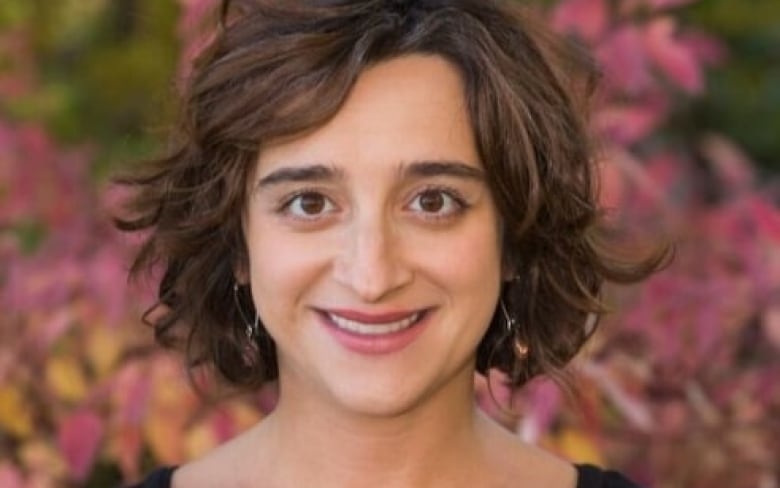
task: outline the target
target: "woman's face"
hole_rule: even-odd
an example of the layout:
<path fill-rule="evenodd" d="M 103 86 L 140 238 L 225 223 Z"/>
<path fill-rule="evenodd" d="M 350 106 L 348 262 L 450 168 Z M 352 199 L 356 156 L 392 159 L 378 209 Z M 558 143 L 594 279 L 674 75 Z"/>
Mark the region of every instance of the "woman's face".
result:
<path fill-rule="evenodd" d="M 248 277 L 259 316 L 278 347 L 282 402 L 318 399 L 354 412 L 385 415 L 401 412 L 437 395 L 460 392 L 473 381 L 474 354 L 496 307 L 501 277 L 499 218 L 485 180 L 468 118 L 462 84 L 455 68 L 438 56 L 409 55 L 378 64 L 362 74 L 342 109 L 327 125 L 298 138 L 263 147 L 252 177 L 245 223 L 249 260 Z"/>

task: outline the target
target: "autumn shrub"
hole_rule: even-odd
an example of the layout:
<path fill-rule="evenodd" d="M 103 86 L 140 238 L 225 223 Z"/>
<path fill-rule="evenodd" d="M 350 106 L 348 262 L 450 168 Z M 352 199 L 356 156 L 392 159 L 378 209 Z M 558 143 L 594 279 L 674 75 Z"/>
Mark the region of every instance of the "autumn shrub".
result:
<path fill-rule="evenodd" d="M 587 352 L 574 363 L 577 397 L 570 399 L 549 381 L 536 381 L 518 394 L 504 389 L 497 373 L 491 379 L 495 398 L 519 411 L 517 417 L 496 406 L 489 397 L 486 378 L 476 377 L 479 404 L 517 434 L 572 459 L 614 466 L 648 487 L 768 487 L 780 484 L 780 353 L 780 220 L 775 183 L 759 174 L 747 156 L 724 135 L 706 133 L 676 134 L 671 120 L 686 101 L 707 95 L 706 72 L 728 62 L 728 50 L 710 35 L 679 22 L 678 10 L 694 0 L 561 0 L 545 10 L 555 28 L 589 47 L 604 69 L 604 81 L 595 103 L 594 125 L 604 138 L 598 161 L 603 170 L 602 199 L 610 218 L 630 229 L 637 246 L 662 236 L 676 241 L 675 262 L 641 286 L 609 289 L 605 296 L 615 311 L 604 319 Z M 79 145 L 61 143 L 42 122 L 9 115 L 0 104 L 0 479 L 1 487 L 105 486 L 136 479 L 156 464 L 177 464 L 202 453 L 262 418 L 274 405 L 273 387 L 248 397 L 231 397 L 219 403 L 199 399 L 190 389 L 180 358 L 159 349 L 138 318 L 152 298 L 144 283 L 129 287 L 125 277 L 134 239 L 114 232 L 107 217 L 117 191 L 94 177 L 93 165 L 99 148 L 87 137 Z M 33 95 L 41 77 L 30 43 L 31 33 L 18 29 L 0 32 L 1 65 L 0 101 Z M 180 0 L 181 76 L 186 75 L 188 61 L 203 42 L 201 26 L 207 23 L 211 0 Z"/>

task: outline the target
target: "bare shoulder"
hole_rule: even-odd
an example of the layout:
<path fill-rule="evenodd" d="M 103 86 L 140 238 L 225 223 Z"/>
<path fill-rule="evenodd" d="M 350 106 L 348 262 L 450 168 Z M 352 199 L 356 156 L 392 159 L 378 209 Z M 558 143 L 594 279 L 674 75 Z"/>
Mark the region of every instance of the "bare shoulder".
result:
<path fill-rule="evenodd" d="M 240 466 L 234 466 L 226 449 L 227 445 L 218 448 L 202 457 L 187 463 L 181 466 L 174 472 L 171 484 L 172 488 L 196 488 L 212 486 L 231 486 L 235 484 L 230 482 L 226 477 L 232 478 L 231 473 Z"/>
<path fill-rule="evenodd" d="M 251 443 L 252 429 L 240 435 L 211 451 L 202 457 L 185 464 L 178 468 L 174 473 L 171 486 L 175 488 L 201 488 L 220 486 L 240 487 L 246 485 L 247 472 L 249 468 L 255 469 L 261 456 L 251 456 Z"/>
<path fill-rule="evenodd" d="M 577 473 L 573 464 L 535 446 L 522 443 L 521 449 L 526 462 L 523 463 L 522 469 L 530 478 L 526 486 L 548 486 L 552 488 L 575 488 L 577 481 Z"/>
<path fill-rule="evenodd" d="M 493 472 L 500 473 L 495 485 L 502 488 L 515 488 L 523 486 L 542 486 L 552 488 L 575 488 L 577 483 L 577 471 L 573 464 L 545 450 L 522 441 L 519 437 L 497 426 L 499 430 L 494 432 L 491 447 L 490 458 L 495 464 Z"/>

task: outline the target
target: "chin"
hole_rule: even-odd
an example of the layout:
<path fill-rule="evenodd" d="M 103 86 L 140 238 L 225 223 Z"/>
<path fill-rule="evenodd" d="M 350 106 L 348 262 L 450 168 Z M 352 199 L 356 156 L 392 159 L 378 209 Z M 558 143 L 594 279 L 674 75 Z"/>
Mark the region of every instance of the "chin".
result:
<path fill-rule="evenodd" d="M 341 382 L 333 392 L 332 390 L 333 400 L 341 409 L 355 415 L 370 417 L 395 417 L 409 412 L 422 403 L 424 396 L 422 392 L 410 391 L 406 388 L 392 387 L 376 384 L 353 388 Z"/>

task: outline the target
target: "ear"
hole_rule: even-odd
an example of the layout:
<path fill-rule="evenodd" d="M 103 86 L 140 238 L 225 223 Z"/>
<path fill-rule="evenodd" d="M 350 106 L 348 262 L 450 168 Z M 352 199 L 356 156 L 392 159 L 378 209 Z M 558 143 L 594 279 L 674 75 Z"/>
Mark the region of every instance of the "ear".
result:
<path fill-rule="evenodd" d="M 245 285 L 249 283 L 249 275 L 245 268 L 235 269 L 233 274 L 235 280 L 237 284 L 241 285 Z"/>
<path fill-rule="evenodd" d="M 501 278 L 503 283 L 511 282 L 517 279 L 518 273 L 518 261 L 516 253 L 509 250 L 513 249 L 512 244 L 508 238 L 507 238 L 505 225 L 503 220 L 499 220 L 499 233 L 501 237 L 500 243 L 501 247 Z"/>
<path fill-rule="evenodd" d="M 233 268 L 233 274 L 235 282 L 239 285 L 245 285 L 249 284 L 250 279 L 249 266 L 248 259 L 244 256 L 240 256 L 234 259 Z"/>
<path fill-rule="evenodd" d="M 503 282 L 510 282 L 516 280 L 518 276 L 517 264 L 513 258 L 504 254 L 502 261 L 502 269 L 501 274 Z"/>

